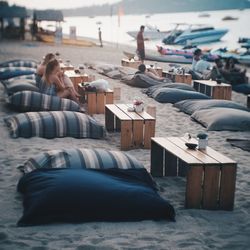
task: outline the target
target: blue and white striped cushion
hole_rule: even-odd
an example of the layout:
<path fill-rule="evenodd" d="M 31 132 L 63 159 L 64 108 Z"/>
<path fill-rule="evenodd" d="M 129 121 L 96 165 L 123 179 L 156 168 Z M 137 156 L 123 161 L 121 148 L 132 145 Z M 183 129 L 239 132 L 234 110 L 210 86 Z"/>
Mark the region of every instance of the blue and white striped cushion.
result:
<path fill-rule="evenodd" d="M 21 137 L 29 138 L 34 136 L 46 138 L 50 139 L 52 138 L 61 137 L 90 138 L 99 139 L 104 137 L 104 130 L 103 126 L 95 121 L 94 119 L 87 115 L 79 112 L 67 111 L 52 111 L 48 112 L 44 111 L 45 112 L 30 112 L 18 114 L 4 119 L 5 123 L 9 127 L 10 131 L 10 135 L 14 138 Z"/>
<path fill-rule="evenodd" d="M 35 82 L 34 80 L 30 80 L 26 79 L 27 80 L 17 79 L 13 80 L 15 81 L 3 81 L 3 84 L 5 88 L 6 93 L 9 95 L 10 95 L 17 92 L 22 91 L 31 91 L 40 92 L 39 88 L 37 87 Z"/>
<path fill-rule="evenodd" d="M 16 60 L 12 60 L 0 63 L 0 67 L 23 67 L 36 68 L 38 63 L 38 61 L 30 59 L 14 59 Z"/>
<path fill-rule="evenodd" d="M 102 169 L 115 168 L 124 169 L 139 168 L 143 168 L 143 165 L 134 158 L 134 157 L 122 152 L 116 151 L 110 151 L 102 149 L 95 149 L 73 148 L 71 149 L 57 150 L 53 150 L 42 153 L 29 159 L 25 161 L 23 165 L 18 167 L 22 172 L 27 173 L 31 172 L 36 169 L 43 168 L 83 168 Z"/>
<path fill-rule="evenodd" d="M 83 112 L 84 110 L 75 102 L 69 99 L 63 98 L 61 98 L 57 96 L 52 96 L 32 91 L 19 91 L 21 92 L 17 92 L 12 95 L 7 97 L 6 102 L 14 109 L 18 111 L 24 112 L 31 111 L 57 111 L 66 110 L 70 111 Z"/>
<path fill-rule="evenodd" d="M 36 69 L 35 68 L 21 67 L 3 67 L 5 68 L 0 68 L 0 80 L 7 80 L 14 77 L 25 75 L 31 75 L 35 73 L 36 71 Z"/>

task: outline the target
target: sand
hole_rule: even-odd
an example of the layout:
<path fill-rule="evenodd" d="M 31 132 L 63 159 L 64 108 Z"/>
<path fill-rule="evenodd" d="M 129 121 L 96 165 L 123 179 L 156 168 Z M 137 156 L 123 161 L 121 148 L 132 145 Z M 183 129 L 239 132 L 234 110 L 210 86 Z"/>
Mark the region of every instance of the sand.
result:
<path fill-rule="evenodd" d="M 119 133 L 110 133 L 105 140 L 62 138 L 50 140 L 39 138 L 32 138 L 28 139 L 20 138 L 14 139 L 10 138 L 8 130 L 3 121 L 3 117 L 12 113 L 4 106 L 3 87 L 0 85 L 0 133 L 1 137 L 0 150 L 0 249 L 31 249 L 35 250 L 56 249 L 158 249 L 245 249 L 249 248 L 250 240 L 250 169 L 249 165 L 250 153 L 231 146 L 225 138 L 250 138 L 250 132 L 208 132 L 210 146 L 238 162 L 234 211 L 213 211 L 184 208 L 185 178 L 175 177 L 155 178 L 162 196 L 169 200 L 176 210 L 176 222 L 158 222 L 152 221 L 113 223 L 100 222 L 76 224 L 58 224 L 21 228 L 15 226 L 22 213 L 22 198 L 16 191 L 16 185 L 21 175 L 16 168 L 31 156 L 47 150 L 75 147 L 100 148 L 119 150 Z M 115 64 L 120 64 L 124 47 L 107 44 L 102 48 L 97 47 L 89 48 L 47 45 L 41 43 L 4 41 L 0 43 L 0 61 L 18 58 L 33 58 L 39 60 L 48 52 L 60 52 L 63 59 L 68 59 L 76 66 L 81 63 L 88 62 L 103 62 Z M 132 88 L 116 80 L 112 80 L 98 74 L 94 71 L 88 70 L 92 74 L 96 74 L 97 78 L 107 79 L 112 87 L 122 87 L 121 103 L 130 103 L 134 96 L 140 96 L 146 104 L 155 105 L 157 110 L 156 136 L 180 136 L 188 132 L 193 136 L 205 130 L 201 125 L 191 120 L 189 116 L 177 111 L 171 104 L 161 104 L 141 93 L 140 89 Z M 150 165 L 150 150 L 136 149 L 128 152 L 135 157 L 148 169 Z M 246 96 L 233 92 L 233 100 L 246 105 Z M 94 115 L 96 119 L 104 124 L 104 115 Z M 165 68 L 168 64 L 160 64 Z"/>

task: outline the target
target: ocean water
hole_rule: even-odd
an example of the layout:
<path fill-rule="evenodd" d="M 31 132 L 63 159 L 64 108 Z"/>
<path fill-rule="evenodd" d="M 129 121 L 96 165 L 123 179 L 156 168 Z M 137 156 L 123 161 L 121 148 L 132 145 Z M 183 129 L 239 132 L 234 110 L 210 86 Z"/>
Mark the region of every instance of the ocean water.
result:
<path fill-rule="evenodd" d="M 121 44 L 126 44 L 136 46 L 136 41 L 126 33 L 129 31 L 135 31 L 139 30 L 140 25 L 148 24 L 156 27 L 162 31 L 174 28 L 173 23 L 205 24 L 211 25 L 217 28 L 228 28 L 229 32 L 223 37 L 221 41 L 215 43 L 202 45 L 199 47 L 204 47 L 214 49 L 222 47 L 227 47 L 230 49 L 240 48 L 238 41 L 239 37 L 250 37 L 249 20 L 250 22 L 250 9 L 246 9 L 244 10 L 234 10 L 212 11 L 208 11 L 209 17 L 198 17 L 202 13 L 196 12 L 173 13 L 146 15 L 122 15 L 120 18 L 120 23 L 117 15 L 109 16 L 83 17 L 65 17 L 65 21 L 62 26 L 64 34 L 69 34 L 70 26 L 75 26 L 77 36 L 88 37 L 98 39 L 98 27 L 101 27 L 103 40 L 106 41 L 116 43 L 118 47 Z M 146 48 L 155 50 L 157 45 L 161 44 L 161 40 L 156 40 L 152 41 L 146 41 L 145 44 Z M 222 18 L 226 16 L 238 17 L 238 20 L 223 21 Z"/>

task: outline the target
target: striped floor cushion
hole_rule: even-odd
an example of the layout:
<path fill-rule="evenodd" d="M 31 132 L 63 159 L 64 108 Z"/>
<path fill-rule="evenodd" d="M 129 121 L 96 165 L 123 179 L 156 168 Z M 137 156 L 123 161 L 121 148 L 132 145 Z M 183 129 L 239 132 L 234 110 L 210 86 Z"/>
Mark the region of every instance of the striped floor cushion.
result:
<path fill-rule="evenodd" d="M 74 148 L 70 149 L 58 150 L 53 150 L 42 153 L 31 158 L 25 161 L 23 165 L 18 167 L 22 172 L 27 173 L 31 172 L 36 169 L 45 168 L 83 168 L 102 169 L 115 168 L 124 169 L 143 168 L 143 165 L 134 158 L 126 153 L 121 152 L 117 151 L 110 151 L 102 149 L 97 149 Z"/>
<path fill-rule="evenodd" d="M 21 92 L 17 92 L 12 95 L 7 97 L 6 101 L 12 109 L 22 112 L 35 111 L 61 111 L 66 110 L 71 111 L 84 112 L 84 109 L 79 106 L 76 102 L 69 99 L 63 98 L 57 97 L 59 96 L 54 96 L 48 95 L 33 91 L 19 91 Z M 36 88 L 35 85 L 34 88 Z"/>
<path fill-rule="evenodd" d="M 10 131 L 10 135 L 14 138 L 21 137 L 27 138 L 35 136 L 40 137 L 51 139 L 51 138 L 62 137 L 85 138 L 90 138 L 99 139 L 104 137 L 104 129 L 102 125 L 98 123 L 91 117 L 85 114 L 79 112 L 67 111 L 52 111 L 48 112 L 44 111 L 45 112 L 30 112 L 18 114 L 4 119 L 5 123 L 9 127 Z"/>
<path fill-rule="evenodd" d="M 3 81 L 3 84 L 5 88 L 5 90 L 8 95 L 12 95 L 14 93 L 21 91 L 29 90 L 30 91 L 40 92 L 39 88 L 36 86 L 36 82 L 34 80 L 26 79 L 16 79 L 12 81 Z"/>
<path fill-rule="evenodd" d="M 36 68 L 38 63 L 38 61 L 31 59 L 14 59 L 16 60 L 11 60 L 0 63 L 0 67 L 23 67 Z"/>
<path fill-rule="evenodd" d="M 36 71 L 36 69 L 35 68 L 23 67 L 3 67 L 5 68 L 0 68 L 0 80 L 6 80 L 15 77 L 25 75 L 31 75 L 35 73 Z"/>

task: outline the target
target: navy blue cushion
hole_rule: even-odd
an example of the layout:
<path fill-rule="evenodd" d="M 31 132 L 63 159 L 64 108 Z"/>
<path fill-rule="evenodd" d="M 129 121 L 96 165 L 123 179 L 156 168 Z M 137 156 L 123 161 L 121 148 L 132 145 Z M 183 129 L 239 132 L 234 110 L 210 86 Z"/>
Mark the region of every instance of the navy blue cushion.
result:
<path fill-rule="evenodd" d="M 21 67 L 8 67 L 4 68 L 0 68 L 0 80 L 6 80 L 15 77 L 25 75 L 31 75 L 35 73 L 36 71 L 37 70 L 33 68 Z"/>
<path fill-rule="evenodd" d="M 212 98 L 204 94 L 198 92 L 172 88 L 163 88 L 158 91 L 155 91 L 152 96 L 155 100 L 161 103 L 175 103 L 183 100 L 190 99 L 210 99 Z"/>
<path fill-rule="evenodd" d="M 248 83 L 244 83 L 246 84 L 242 84 L 232 85 L 232 89 L 237 92 L 245 94 L 250 94 L 250 84 Z"/>
<path fill-rule="evenodd" d="M 157 220 L 170 220 L 174 221 L 175 215 L 174 208 L 157 193 L 151 177 L 145 169 L 129 169 L 125 170 L 117 169 L 96 170 L 76 169 L 39 169 L 28 174 L 22 177 L 19 182 L 17 188 L 19 192 L 23 193 L 23 204 L 24 208 L 23 215 L 18 222 L 18 226 L 26 226 L 58 222 L 76 222 L 99 221 L 134 221 L 150 219 Z"/>

